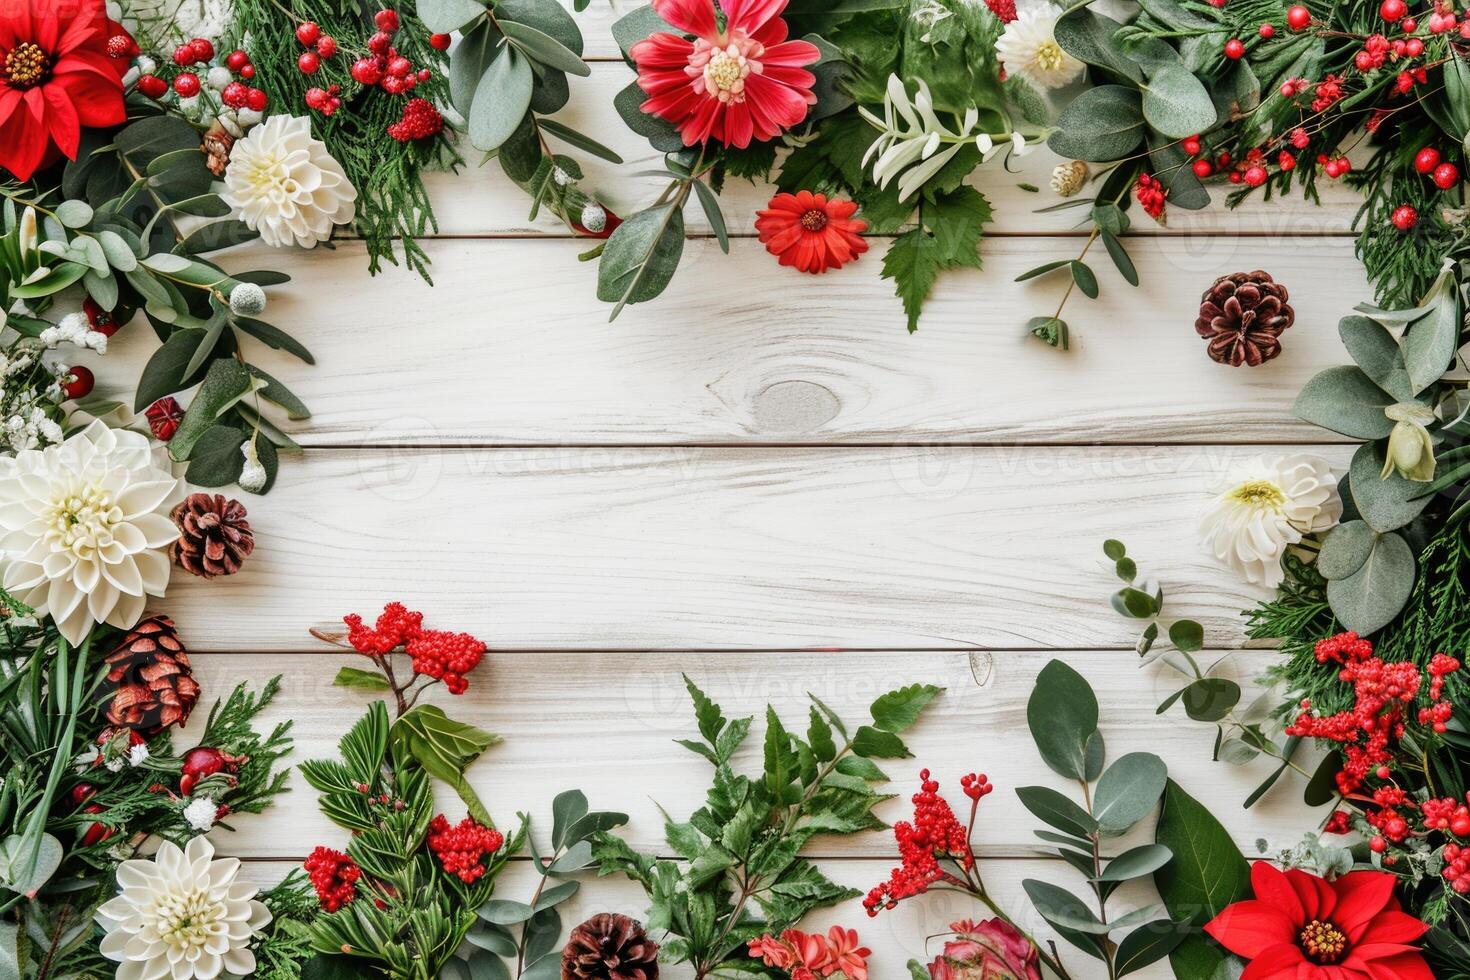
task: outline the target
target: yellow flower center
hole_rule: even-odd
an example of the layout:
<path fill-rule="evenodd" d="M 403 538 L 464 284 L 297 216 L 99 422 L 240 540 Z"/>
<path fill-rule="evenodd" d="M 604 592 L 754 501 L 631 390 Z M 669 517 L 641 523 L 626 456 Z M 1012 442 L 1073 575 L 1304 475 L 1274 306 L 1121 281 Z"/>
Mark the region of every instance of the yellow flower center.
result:
<path fill-rule="evenodd" d="M 100 548 L 110 545 L 113 540 L 114 529 L 123 519 L 122 511 L 113 501 L 111 493 L 99 486 L 92 485 L 53 501 L 48 515 L 49 533 L 57 549 L 73 552 L 79 557 L 87 557 Z"/>
<path fill-rule="evenodd" d="M 1239 503 L 1260 509 L 1278 510 L 1286 501 L 1286 496 L 1279 486 L 1269 480 L 1253 480 L 1241 484 L 1230 492 L 1230 496 Z"/>
<path fill-rule="evenodd" d="M 1063 69 L 1065 61 L 1065 54 L 1059 45 L 1055 40 L 1047 40 L 1038 46 L 1035 56 L 1036 63 L 1042 70 L 1050 72 Z"/>
<path fill-rule="evenodd" d="M 181 951 L 203 947 L 212 935 L 223 930 L 221 919 L 224 912 L 221 903 L 212 900 L 207 891 L 200 890 L 179 894 L 165 895 L 156 906 L 157 924 L 160 938 L 171 946 Z"/>
<path fill-rule="evenodd" d="M 746 79 L 750 74 L 763 72 L 759 58 L 764 54 L 764 46 L 739 32 L 735 32 L 722 44 L 715 44 L 701 39 L 696 41 L 687 72 L 691 78 L 698 78 L 706 94 L 726 103 L 742 103 L 745 98 Z"/>
<path fill-rule="evenodd" d="M 810 232 L 818 232 L 824 229 L 829 221 L 826 213 L 819 209 L 812 209 L 803 213 L 799 220 L 803 228 Z"/>
<path fill-rule="evenodd" d="M 13 49 L 5 56 L 5 80 L 10 87 L 20 89 L 30 88 L 42 81 L 45 77 L 49 67 L 46 54 L 39 46 L 31 42 L 24 42 Z"/>
<path fill-rule="evenodd" d="M 1347 946 L 1347 936 L 1331 923 L 1320 920 L 1311 920 L 1299 934 L 1298 941 L 1307 958 L 1313 962 L 1325 965 L 1336 963 L 1342 958 Z"/>
<path fill-rule="evenodd" d="M 244 168 L 243 176 L 258 196 L 278 204 L 297 195 L 300 187 L 285 160 L 281 159 L 281 153 L 265 152 L 253 155 Z"/>

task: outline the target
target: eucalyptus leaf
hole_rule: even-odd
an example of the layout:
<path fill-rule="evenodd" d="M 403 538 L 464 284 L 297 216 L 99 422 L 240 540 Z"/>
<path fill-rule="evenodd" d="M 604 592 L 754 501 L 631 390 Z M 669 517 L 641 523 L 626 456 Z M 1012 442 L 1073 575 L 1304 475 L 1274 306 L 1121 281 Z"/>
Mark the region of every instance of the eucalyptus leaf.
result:
<path fill-rule="evenodd" d="M 1061 115 L 1057 129 L 1048 140 L 1048 146 L 1060 156 L 1092 162 L 1108 162 L 1129 156 L 1143 142 L 1146 126 L 1142 105 L 1142 96 L 1138 91 L 1119 85 L 1103 85 L 1088 89 L 1071 102 Z"/>
<path fill-rule="evenodd" d="M 1318 571 L 1329 581 L 1348 578 L 1359 570 L 1372 552 L 1379 535 L 1361 519 L 1342 523 L 1332 530 L 1323 543 L 1316 565 Z"/>
<path fill-rule="evenodd" d="M 1158 802 L 1167 781 L 1167 767 L 1157 755 L 1144 752 L 1135 752 L 1121 756 L 1110 765 L 1097 782 L 1092 809 L 1093 816 L 1104 833 L 1117 835 L 1125 832 L 1149 814 Z"/>
<path fill-rule="evenodd" d="M 1355 453 L 1349 468 L 1349 484 L 1353 501 L 1361 517 L 1372 529 L 1382 533 L 1400 528 L 1416 518 L 1428 505 L 1430 498 L 1420 496 L 1423 484 L 1405 479 L 1395 470 L 1382 476 L 1386 459 L 1384 443 L 1370 442 L 1362 445 Z"/>
<path fill-rule="evenodd" d="M 1341 366 L 1326 369 L 1309 380 L 1297 397 L 1293 409 L 1298 417 L 1329 430 L 1358 439 L 1380 439 L 1388 436 L 1394 424 L 1385 413 L 1385 409 L 1396 403 L 1396 399 L 1381 388 L 1361 369 L 1355 366 Z"/>
<path fill-rule="evenodd" d="M 472 144 L 479 150 L 494 151 L 516 131 L 529 108 L 534 80 L 534 75 L 529 61 L 514 48 L 506 46 L 491 64 L 477 85 L 467 120 L 467 131 Z"/>
<path fill-rule="evenodd" d="M 1152 128 L 1166 137 L 1180 139 L 1211 129 L 1216 119 L 1215 105 L 1203 83 L 1181 64 L 1165 64 L 1158 67 L 1149 77 L 1144 87 L 1141 106 L 1144 117 Z"/>
<path fill-rule="evenodd" d="M 1413 588 L 1417 570 L 1413 551 L 1398 533 L 1386 533 L 1375 537 L 1371 550 L 1358 569 L 1347 577 L 1329 581 L 1327 589 L 1328 600 L 1334 614 L 1345 628 L 1367 636 L 1392 621 L 1408 600 Z"/>
<path fill-rule="evenodd" d="M 474 0 L 417 0 L 416 13 L 430 32 L 447 34 L 459 30 L 476 18 L 484 16 L 486 10 L 485 5 Z"/>

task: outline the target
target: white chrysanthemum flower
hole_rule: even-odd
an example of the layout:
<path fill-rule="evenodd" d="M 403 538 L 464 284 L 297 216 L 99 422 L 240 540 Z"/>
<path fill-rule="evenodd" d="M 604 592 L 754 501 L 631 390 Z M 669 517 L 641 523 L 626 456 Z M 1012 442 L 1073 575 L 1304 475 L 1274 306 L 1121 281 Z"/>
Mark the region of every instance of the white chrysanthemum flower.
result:
<path fill-rule="evenodd" d="M 277 115 L 268 119 L 234 144 L 224 179 L 223 200 L 239 211 L 239 217 L 269 245 L 277 247 L 293 244 L 309 248 L 330 237 L 335 226 L 353 220 L 357 193 L 339 163 L 329 154 L 324 144 L 312 137 L 308 118 Z"/>
<path fill-rule="evenodd" d="M 214 848 L 205 836 L 192 838 L 184 850 L 165 840 L 152 860 L 127 860 L 118 866 L 116 875 L 121 894 L 99 907 L 95 918 L 107 933 L 100 946 L 101 954 L 121 964 L 116 975 L 124 980 L 212 980 L 224 974 L 251 976 L 257 966 L 249 944 L 272 919 L 266 905 L 254 899 L 257 888 L 236 880 L 240 866 L 237 858 L 214 860 Z"/>
<path fill-rule="evenodd" d="M 1059 88 L 1077 79 L 1085 69 L 1084 64 L 1065 51 L 1055 40 L 1054 30 L 1062 11 L 1049 3 L 1038 3 L 1019 10 L 1017 18 L 1006 24 L 996 44 L 996 51 L 1007 73 L 1023 76 L 1044 89 Z"/>
<path fill-rule="evenodd" d="M 128 765 L 135 768 L 142 765 L 150 756 L 150 752 L 146 744 L 141 743 L 130 747 L 128 755 Z"/>
<path fill-rule="evenodd" d="M 182 812 L 183 818 L 190 827 L 197 831 L 206 832 L 213 827 L 218 811 L 218 804 L 208 797 L 201 796 L 191 799 Z"/>
<path fill-rule="evenodd" d="M 0 562 L 4 562 L 3 588 L 40 613 L 50 615 L 65 638 L 79 644 L 95 622 L 129 629 L 141 618 L 147 596 L 164 596 L 171 565 L 163 549 L 179 535 L 167 513 L 183 494 L 182 483 L 172 475 L 164 447 L 153 448 L 146 436 L 95 421 L 58 445 L 24 451 L 0 460 Z"/>
<path fill-rule="evenodd" d="M 1280 562 L 1288 546 L 1299 543 L 1306 534 L 1330 529 L 1342 515 L 1342 503 L 1337 490 L 1336 479 L 1327 461 L 1314 456 L 1298 455 L 1275 459 L 1256 457 L 1236 466 L 1228 475 L 1201 520 L 1201 536 L 1207 548 L 1217 558 L 1253 584 L 1277 587 L 1285 576 Z"/>

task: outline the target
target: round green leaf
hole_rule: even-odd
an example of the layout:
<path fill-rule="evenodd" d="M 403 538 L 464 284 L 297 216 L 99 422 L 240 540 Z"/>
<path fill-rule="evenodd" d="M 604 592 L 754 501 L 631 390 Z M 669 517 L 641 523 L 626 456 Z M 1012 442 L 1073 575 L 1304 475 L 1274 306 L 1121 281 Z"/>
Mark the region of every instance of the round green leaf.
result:
<path fill-rule="evenodd" d="M 1167 778 L 1167 767 L 1159 757 L 1150 753 L 1136 752 L 1119 757 L 1102 775 L 1098 782 L 1094 797 L 1093 814 L 1103 832 L 1116 835 L 1126 831 L 1150 813 L 1162 794 Z"/>
<path fill-rule="evenodd" d="M 514 133 L 528 110 L 531 100 L 534 77 L 530 62 L 511 46 L 505 46 L 478 83 L 470 108 L 467 129 L 472 143 L 476 148 L 486 151 L 495 150 Z"/>
<path fill-rule="evenodd" d="M 485 15 L 485 6 L 475 0 L 418 0 L 416 12 L 430 32 L 447 34 L 460 29 L 476 18 Z"/>
<path fill-rule="evenodd" d="M 1356 571 L 1345 578 L 1329 581 L 1327 595 L 1333 612 L 1345 627 L 1364 635 L 1371 634 L 1393 620 L 1408 600 L 1415 581 L 1416 565 L 1412 549 L 1399 534 L 1389 533 L 1376 537 L 1371 551 Z"/>
<path fill-rule="evenodd" d="M 1169 627 L 1169 639 L 1178 649 L 1187 653 L 1195 652 L 1203 648 L 1204 642 L 1204 631 L 1202 625 L 1194 620 L 1178 620 Z"/>
<path fill-rule="evenodd" d="M 1239 685 L 1229 679 L 1206 677 L 1192 683 L 1183 690 L 1182 702 L 1189 717 L 1194 721 L 1213 722 L 1223 719 L 1239 702 L 1242 693 Z"/>
<path fill-rule="evenodd" d="M 1382 474 L 1386 458 L 1384 444 L 1373 442 L 1362 445 L 1354 455 L 1349 472 L 1349 483 L 1354 504 L 1362 518 L 1372 529 L 1381 533 L 1401 528 L 1417 517 L 1429 503 L 1431 496 L 1418 496 L 1423 492 L 1424 484 L 1408 480 L 1392 470 L 1385 478 Z"/>
<path fill-rule="evenodd" d="M 1352 366 L 1340 366 L 1324 370 L 1309 380 L 1297 397 L 1293 409 L 1298 417 L 1329 430 L 1358 439 L 1377 439 L 1387 437 L 1394 426 L 1383 411 L 1396 400 L 1376 384 L 1359 368 Z"/>
<path fill-rule="evenodd" d="M 1208 91 L 1200 80 L 1181 64 L 1164 63 L 1160 65 L 1148 79 L 1142 95 L 1142 112 L 1149 125 L 1158 132 L 1171 139 L 1181 139 L 1209 129 L 1216 120 L 1216 109 Z"/>
<path fill-rule="evenodd" d="M 1095 162 L 1113 161 L 1130 155 L 1144 139 L 1145 127 L 1141 93 L 1121 85 L 1104 85 L 1089 89 L 1073 100 L 1060 117 L 1057 129 L 1047 143 L 1060 156 Z"/>
<path fill-rule="evenodd" d="M 1362 520 L 1354 520 L 1341 524 L 1332 530 L 1322 545 L 1317 562 L 1317 569 L 1327 580 L 1337 580 L 1347 578 L 1359 570 L 1372 552 L 1378 535 Z"/>

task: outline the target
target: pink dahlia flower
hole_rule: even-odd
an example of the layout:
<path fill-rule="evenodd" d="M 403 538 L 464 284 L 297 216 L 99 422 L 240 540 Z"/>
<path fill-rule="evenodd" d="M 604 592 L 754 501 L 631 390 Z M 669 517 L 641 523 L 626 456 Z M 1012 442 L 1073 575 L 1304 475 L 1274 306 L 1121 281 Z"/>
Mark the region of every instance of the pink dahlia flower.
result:
<path fill-rule="evenodd" d="M 780 15 L 788 0 L 718 0 L 726 22 L 723 31 L 718 24 L 713 0 L 653 0 L 653 7 L 664 20 L 693 38 L 659 31 L 629 49 L 639 74 L 638 84 L 648 96 L 640 108 L 676 125 L 686 146 L 712 141 L 744 149 L 754 140 L 768 141 L 801 122 L 815 101 L 813 74 L 804 69 L 821 58 L 818 49 L 807 41 L 787 40 L 787 25 Z"/>

